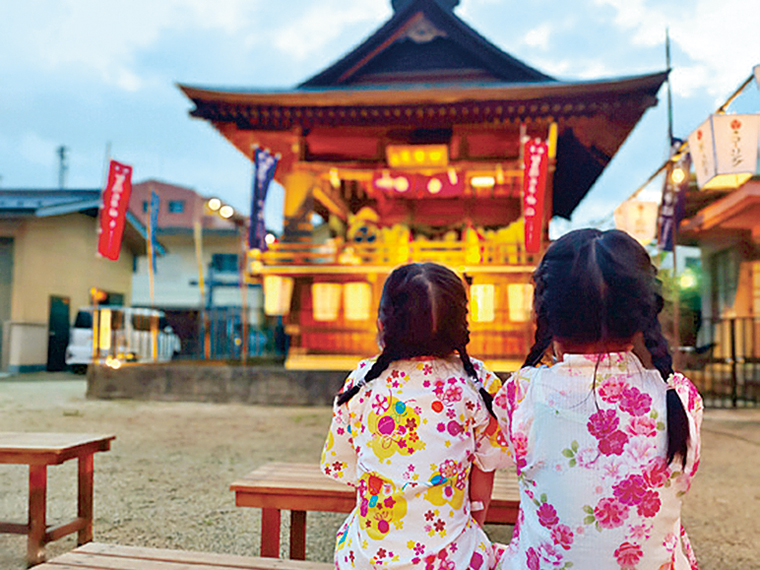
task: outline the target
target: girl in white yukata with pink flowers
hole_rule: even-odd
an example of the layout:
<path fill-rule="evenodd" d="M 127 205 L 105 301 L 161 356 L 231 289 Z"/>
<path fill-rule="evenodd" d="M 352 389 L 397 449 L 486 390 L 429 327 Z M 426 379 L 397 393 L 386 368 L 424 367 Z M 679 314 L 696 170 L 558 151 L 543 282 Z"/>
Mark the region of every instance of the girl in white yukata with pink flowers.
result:
<path fill-rule="evenodd" d="M 625 232 L 588 229 L 572 231 L 551 244 L 534 274 L 535 343 L 523 367 L 506 382 L 494 400 L 494 409 L 516 463 L 521 495 L 520 510 L 513 537 L 500 562 L 501 570 L 571 569 L 576 570 L 696 570 L 697 563 L 681 523 L 681 502 L 698 468 L 702 401 L 692 382 L 672 370 L 672 360 L 657 318 L 663 304 L 655 269 L 643 247 Z M 547 353 L 553 355 L 554 365 L 539 364 Z"/>
<path fill-rule="evenodd" d="M 490 410 L 492 395 L 502 385 L 497 377 L 468 355 L 467 297 L 463 280 L 448 268 L 431 263 L 405 265 L 394 270 L 385 282 L 378 315 L 379 339 L 382 351 L 376 358 L 361 362 L 350 375 L 336 400 L 333 419 L 320 463 L 325 474 L 357 487 L 357 505 L 337 533 L 335 563 L 337 569 L 487 570 L 495 565 L 498 555 L 481 526 L 490 500 L 494 470 L 508 463 L 505 442 Z"/>

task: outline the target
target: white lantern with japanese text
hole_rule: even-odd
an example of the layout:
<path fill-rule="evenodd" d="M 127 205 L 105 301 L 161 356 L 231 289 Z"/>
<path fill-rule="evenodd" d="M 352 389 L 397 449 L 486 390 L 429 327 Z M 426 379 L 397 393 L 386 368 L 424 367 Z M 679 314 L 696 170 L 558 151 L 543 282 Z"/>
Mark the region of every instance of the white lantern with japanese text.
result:
<path fill-rule="evenodd" d="M 703 189 L 737 188 L 743 184 L 756 172 L 758 149 L 758 126 L 760 115 L 713 114 L 688 137 L 689 148 L 694 164 L 698 188 Z"/>

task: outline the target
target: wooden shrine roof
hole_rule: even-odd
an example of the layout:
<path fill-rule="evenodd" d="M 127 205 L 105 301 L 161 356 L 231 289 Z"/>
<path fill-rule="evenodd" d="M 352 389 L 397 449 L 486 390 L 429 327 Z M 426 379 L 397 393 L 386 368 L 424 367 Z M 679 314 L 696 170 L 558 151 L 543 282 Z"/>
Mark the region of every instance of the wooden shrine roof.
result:
<path fill-rule="evenodd" d="M 249 158 L 252 145 L 264 146 L 282 155 L 276 177 L 288 172 L 296 162 L 304 160 L 303 143 L 320 136 L 332 139 L 332 144 L 355 149 L 361 139 L 386 137 L 390 129 L 446 134 L 449 140 L 456 129 L 472 131 L 514 130 L 519 124 L 527 124 L 529 136 L 538 136 L 554 121 L 559 127 L 556 169 L 553 186 L 553 214 L 568 218 L 648 108 L 655 105 L 657 92 L 667 77 L 667 72 L 589 81 L 559 81 L 527 65 L 494 46 L 436 0 L 407 0 L 397 3 L 394 16 L 357 47 L 335 63 L 292 89 L 270 90 L 201 87 L 181 84 L 177 85 L 195 105 L 190 114 L 207 121 Z M 373 163 L 382 169 L 382 155 Z"/>
<path fill-rule="evenodd" d="M 437 0 L 411 0 L 396 10 L 395 15 L 363 42 L 335 63 L 300 84 L 300 88 L 415 82 L 421 79 L 432 82 L 472 80 L 515 83 L 544 81 L 553 81 L 553 78 L 533 68 L 499 49 L 454 14 L 451 8 L 443 8 Z"/>

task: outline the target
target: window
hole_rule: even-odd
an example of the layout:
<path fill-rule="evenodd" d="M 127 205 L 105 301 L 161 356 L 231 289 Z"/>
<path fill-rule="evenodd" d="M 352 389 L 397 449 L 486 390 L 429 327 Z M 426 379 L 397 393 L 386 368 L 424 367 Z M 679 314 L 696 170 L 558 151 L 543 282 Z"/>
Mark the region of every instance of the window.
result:
<path fill-rule="evenodd" d="M 144 213 L 148 213 L 149 208 L 149 204 L 148 201 L 144 200 L 143 202 L 142 200 L 142 212 Z"/>
<path fill-rule="evenodd" d="M 185 200 L 170 200 L 168 203 L 168 213 L 180 213 L 184 212 L 185 206 Z"/>
<path fill-rule="evenodd" d="M 213 254 L 212 256 L 211 265 L 214 272 L 219 273 L 238 273 L 238 258 L 237 254 Z"/>

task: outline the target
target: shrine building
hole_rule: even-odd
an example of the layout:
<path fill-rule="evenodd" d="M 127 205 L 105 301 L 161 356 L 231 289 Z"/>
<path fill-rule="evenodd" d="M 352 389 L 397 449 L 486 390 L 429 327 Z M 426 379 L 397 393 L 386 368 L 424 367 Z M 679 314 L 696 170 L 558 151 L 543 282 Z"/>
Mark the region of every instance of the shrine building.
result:
<path fill-rule="evenodd" d="M 284 232 L 266 251 L 250 250 L 248 280 L 263 283 L 267 315 L 281 316 L 290 339 L 287 368 L 349 370 L 359 358 L 377 354 L 375 318 L 384 280 L 393 267 L 410 262 L 432 261 L 446 264 L 461 274 L 469 287 L 471 340 L 467 350 L 500 372 L 517 369 L 533 342 L 531 273 L 548 243 L 548 224 L 553 216 L 569 218 L 647 109 L 653 106 L 667 72 L 592 81 L 560 81 L 506 54 L 475 31 L 452 12 L 458 0 L 393 0 L 394 14 L 386 23 L 341 59 L 294 88 L 280 91 L 216 89 L 179 85 L 195 106 L 190 115 L 206 120 L 251 160 L 257 146 L 281 155 L 274 177 L 285 187 Z M 529 184 L 524 178 L 527 152 L 535 140 L 544 170 Z"/>

